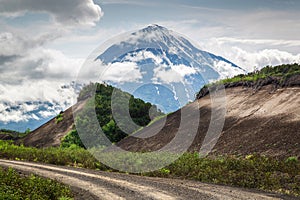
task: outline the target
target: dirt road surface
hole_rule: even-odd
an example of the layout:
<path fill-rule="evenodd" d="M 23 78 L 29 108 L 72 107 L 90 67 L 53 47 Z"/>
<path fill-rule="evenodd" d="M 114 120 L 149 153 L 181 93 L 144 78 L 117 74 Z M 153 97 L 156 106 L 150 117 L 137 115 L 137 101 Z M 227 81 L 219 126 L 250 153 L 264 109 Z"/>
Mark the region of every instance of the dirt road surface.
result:
<path fill-rule="evenodd" d="M 261 192 L 223 186 L 200 183 L 200 182 L 176 179 L 170 179 L 146 177 L 116 173 L 96 171 L 94 170 L 82 169 L 42 164 L 27 162 L 3 160 L 0 159 L 0 166 L 13 168 L 23 173 L 28 174 L 33 173 L 40 176 L 56 180 L 70 186 L 73 190 L 75 194 L 75 199 L 102 199 L 106 200 L 127 199 L 183 200 L 189 199 L 191 200 L 226 199 L 230 200 L 251 199 L 263 200 L 266 199 L 295 199 L 297 198 L 288 197 L 275 194 L 269 194 Z"/>

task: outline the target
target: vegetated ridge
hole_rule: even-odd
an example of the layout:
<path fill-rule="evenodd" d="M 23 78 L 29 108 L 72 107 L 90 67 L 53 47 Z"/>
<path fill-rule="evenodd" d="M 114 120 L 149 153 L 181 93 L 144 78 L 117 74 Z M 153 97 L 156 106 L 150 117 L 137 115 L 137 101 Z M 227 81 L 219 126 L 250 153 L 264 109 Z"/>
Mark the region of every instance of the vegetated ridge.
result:
<path fill-rule="evenodd" d="M 111 109 L 111 96 L 113 91 L 117 91 L 119 96 L 127 97 L 129 99 L 129 110 L 134 122 L 140 126 L 146 126 L 151 120 L 149 116 L 150 107 L 153 117 L 163 114 L 157 109 L 157 107 L 151 104 L 135 98 L 131 95 L 109 85 L 96 83 L 97 84 L 91 83 L 85 86 L 81 91 L 78 97 L 78 102 L 72 107 L 61 113 L 40 127 L 21 138 L 17 139 L 16 144 L 24 144 L 25 146 L 44 147 L 54 147 L 59 146 L 68 147 L 74 144 L 81 147 L 84 147 L 80 139 L 76 130 L 74 120 L 85 120 L 80 118 L 80 116 L 73 117 L 73 112 L 82 111 L 86 114 L 90 114 L 87 112 L 96 112 L 97 118 L 103 131 L 112 142 L 117 142 L 127 136 L 127 134 L 117 127 L 115 121 L 112 116 Z M 120 107 L 120 112 L 126 108 Z M 135 132 L 135 129 L 131 130 Z"/>

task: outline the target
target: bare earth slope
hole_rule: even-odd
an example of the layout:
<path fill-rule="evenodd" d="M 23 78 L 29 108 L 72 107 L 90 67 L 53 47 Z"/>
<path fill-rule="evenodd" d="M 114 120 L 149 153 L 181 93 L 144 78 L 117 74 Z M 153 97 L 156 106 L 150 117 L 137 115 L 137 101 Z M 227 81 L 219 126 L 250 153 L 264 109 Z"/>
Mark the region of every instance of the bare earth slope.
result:
<path fill-rule="evenodd" d="M 249 93 L 249 91 L 241 88 L 234 88 L 227 90 L 227 94 L 228 100 L 226 121 L 223 134 L 216 146 L 215 150 L 219 153 L 224 153 L 237 154 L 235 153 L 247 154 L 255 152 L 267 155 L 276 156 L 296 156 L 300 156 L 300 100 L 300 87 L 278 89 L 275 93 L 270 93 L 270 87 L 265 87 L 254 94 Z"/>
<path fill-rule="evenodd" d="M 231 200 L 250 199 L 248 200 L 287 199 L 292 199 L 294 198 L 275 194 L 270 194 L 237 188 L 202 183 L 193 181 L 174 179 L 153 178 L 115 173 L 73 168 L 69 167 L 61 167 L 50 165 L 16 161 L 0 160 L 0 166 L 7 167 L 11 167 L 28 174 L 33 172 L 38 175 L 57 180 L 71 186 L 75 191 L 76 196 L 75 199 L 102 199 L 106 200 L 117 199 L 140 199 L 151 200 L 155 199 L 160 200 L 184 200 L 189 199 L 194 200 L 210 200 L 214 199 Z"/>
<path fill-rule="evenodd" d="M 253 153 L 258 153 L 277 157 L 300 156 L 300 87 L 291 87 L 274 90 L 273 85 L 266 85 L 255 91 L 251 88 L 238 86 L 226 89 L 227 108 L 225 124 L 223 129 L 222 134 L 213 150 L 214 154 L 240 154 L 245 155 Z M 136 134 L 144 137 L 151 136 L 146 139 L 134 137 L 129 137 L 118 143 L 122 148 L 133 151 L 140 151 L 157 150 L 171 141 L 177 132 L 180 121 L 180 110 L 168 116 L 164 127 L 159 133 L 152 137 L 153 133 L 157 133 L 159 129 L 164 121 L 161 120 L 146 128 Z M 200 107 L 200 120 L 198 132 L 192 145 L 189 150 L 192 151 L 199 151 L 204 137 L 207 132 L 211 117 L 211 100 L 208 94 L 195 102 L 182 109 L 197 109 L 197 103 Z M 186 134 L 189 133 L 188 127 L 196 121 L 193 115 L 190 115 L 186 125 Z"/>
<path fill-rule="evenodd" d="M 85 105 L 86 101 L 82 101 L 66 110 L 63 114 L 63 120 L 57 123 L 55 118 L 54 118 L 35 130 L 30 133 L 24 137 L 17 141 L 17 143 L 21 143 L 25 145 L 25 146 L 44 147 L 51 147 L 60 146 L 61 140 L 73 127 L 74 125 L 73 113 L 73 109 L 80 109 Z"/>

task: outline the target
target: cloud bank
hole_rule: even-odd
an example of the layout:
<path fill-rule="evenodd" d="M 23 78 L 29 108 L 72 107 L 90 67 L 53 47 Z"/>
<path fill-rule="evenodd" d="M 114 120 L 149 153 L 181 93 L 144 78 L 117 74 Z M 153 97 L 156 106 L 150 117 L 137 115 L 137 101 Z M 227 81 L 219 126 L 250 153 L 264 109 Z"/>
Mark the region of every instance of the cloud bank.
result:
<path fill-rule="evenodd" d="M 47 13 L 51 15 L 55 21 L 61 24 L 69 26 L 76 25 L 87 25 L 94 26 L 97 21 L 103 16 L 103 12 L 100 7 L 93 2 L 93 0 L 50 0 L 52 1 L 46 0 L 0 0 L 1 7 L 0 8 L 0 15 L 8 17 L 12 17 L 21 16 L 29 12 L 43 12 Z"/>
<path fill-rule="evenodd" d="M 255 69 L 260 69 L 268 65 L 274 66 L 282 64 L 300 63 L 300 53 L 292 53 L 284 50 L 286 46 L 297 45 L 297 40 L 294 44 L 290 41 L 285 41 L 277 40 L 272 42 L 268 40 L 245 40 L 234 38 L 211 38 L 206 44 L 202 43 L 203 48 L 208 51 L 213 52 L 224 57 L 228 59 L 242 68 L 249 72 L 253 71 Z M 278 48 L 279 43 L 281 45 L 281 49 Z M 261 48 L 262 45 L 266 48 Z"/>
<path fill-rule="evenodd" d="M 74 87 L 67 84 L 75 79 L 77 71 L 83 63 L 83 59 L 76 59 L 67 57 L 61 51 L 46 48 L 42 46 L 45 40 L 38 38 L 33 38 L 29 39 L 12 33 L 7 32 L 5 33 L 0 33 L 0 46 L 1 44 L 0 54 L 0 123 L 21 122 L 26 122 L 30 120 L 39 120 L 53 116 L 73 104 L 76 96 Z M 47 109 L 44 105 L 48 105 Z M 33 104 L 28 104 L 29 101 Z"/>

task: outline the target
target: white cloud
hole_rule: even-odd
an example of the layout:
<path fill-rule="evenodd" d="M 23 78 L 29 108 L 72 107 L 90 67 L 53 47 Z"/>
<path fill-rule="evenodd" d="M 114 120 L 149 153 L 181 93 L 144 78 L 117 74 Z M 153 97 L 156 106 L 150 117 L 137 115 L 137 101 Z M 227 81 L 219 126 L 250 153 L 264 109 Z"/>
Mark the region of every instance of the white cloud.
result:
<path fill-rule="evenodd" d="M 78 59 L 70 58 L 66 56 L 61 52 L 57 50 L 48 49 L 41 46 L 41 39 L 37 38 L 27 39 L 11 33 L 0 33 L 0 43 L 3 48 L 0 49 L 0 78 L 2 83 L 18 84 L 23 81 L 27 80 L 50 79 L 60 79 L 64 79 L 69 81 L 75 78 L 77 72 L 83 63 L 83 59 Z"/>
<path fill-rule="evenodd" d="M 1 0 L 0 15 L 10 17 L 21 16 L 28 12 L 45 12 L 50 14 L 55 20 L 57 22 L 66 26 L 85 25 L 94 26 L 96 22 L 100 20 L 103 15 L 103 13 L 99 5 L 97 5 L 91 0 L 53 0 L 49 1 L 33 0 Z"/>
<path fill-rule="evenodd" d="M 275 46 L 279 45 L 290 46 L 300 46 L 300 40 L 288 40 L 264 39 L 245 39 L 235 38 L 225 37 L 221 37 L 216 39 L 219 41 L 221 42 L 219 43 L 238 43 L 250 45 L 271 45 Z"/>
<path fill-rule="evenodd" d="M 0 122 L 5 124 L 11 122 L 27 122 L 30 120 L 39 120 L 43 118 L 47 118 L 53 116 L 54 116 L 59 113 L 62 109 L 65 109 L 65 107 L 58 104 L 55 105 L 47 110 L 39 110 L 41 109 L 45 109 L 45 104 L 42 102 L 31 102 L 32 104 L 30 105 L 26 102 L 18 102 L 12 103 L 4 102 L 0 102 L 0 107 L 5 107 L 5 109 L 1 109 L 0 112 Z"/>
<path fill-rule="evenodd" d="M 56 114 L 58 113 L 54 110 L 52 111 L 47 111 L 49 110 L 45 111 L 40 111 L 38 114 L 42 116 L 43 118 L 47 118 L 55 115 Z"/>
<path fill-rule="evenodd" d="M 29 38 L 8 32 L 0 34 L 0 43 L 2 48 L 0 50 L 0 122 L 4 123 L 13 122 L 25 122 L 32 119 L 37 121 L 41 117 L 49 117 L 50 113 L 44 113 L 36 114 L 42 105 L 45 106 L 45 102 L 49 102 L 53 105 L 48 108 L 52 116 L 65 109 L 74 103 L 75 93 L 73 87 L 62 88 L 63 85 L 75 79 L 77 71 L 81 66 L 84 60 L 80 59 L 69 58 L 61 52 L 57 50 L 49 49 L 43 47 L 45 41 L 45 37 Z M 27 104 L 27 102 L 35 102 L 32 104 Z M 18 110 L 13 109 L 17 106 Z"/>
<path fill-rule="evenodd" d="M 76 100 L 76 94 L 74 88 L 70 85 L 66 85 L 62 82 L 54 82 L 38 80 L 40 81 L 32 82 L 29 81 L 19 85 L 5 85 L 1 84 L 0 87 L 1 98 L 0 99 L 0 122 L 4 123 L 13 122 L 25 122 L 32 119 L 36 120 L 53 116 L 57 114 L 62 110 L 64 110 L 74 104 Z"/>
<path fill-rule="evenodd" d="M 68 98 L 69 96 L 73 97 L 73 90 L 68 91 L 67 89 L 63 90 L 59 89 L 65 84 L 62 80 L 61 82 L 55 81 L 49 81 L 43 80 L 33 81 L 29 80 L 19 85 L 3 84 L 0 85 L 0 91 L 1 95 L 0 102 L 9 102 L 13 103 L 18 102 L 32 101 L 36 101 L 63 102 L 67 100 L 71 102 L 73 100 Z"/>
<path fill-rule="evenodd" d="M 177 65 L 169 64 L 168 66 L 164 64 L 162 65 L 160 65 L 153 70 L 154 72 L 154 74 L 152 80 L 155 83 L 168 83 L 166 84 L 173 83 L 178 83 L 186 81 L 184 80 L 185 76 L 193 74 L 195 74 L 198 72 L 193 68 L 188 66 L 182 65 L 184 64 Z"/>
<path fill-rule="evenodd" d="M 178 65 L 171 65 L 171 69 L 178 73 L 182 76 L 184 77 L 185 76 L 197 73 L 196 69 L 192 67 L 191 67 L 185 65 L 182 64 Z"/>
<path fill-rule="evenodd" d="M 154 78 L 152 78 L 152 81 L 155 83 L 161 83 L 159 82 L 167 83 L 182 82 L 183 80 L 183 78 L 180 74 L 173 70 L 167 70 L 165 67 L 161 66 L 154 69 Z"/>
<path fill-rule="evenodd" d="M 21 110 L 25 112 L 30 112 L 35 110 L 39 107 L 37 105 L 33 104 L 29 105 L 31 104 L 24 104 L 20 106 L 20 110 Z"/>
<path fill-rule="evenodd" d="M 266 49 L 259 51 L 252 52 L 248 52 L 237 47 L 233 47 L 233 52 L 237 55 L 234 59 L 241 67 L 243 64 L 248 71 L 253 71 L 254 67 L 260 68 L 264 67 L 268 65 L 277 66 L 275 65 L 294 63 L 300 63 L 300 54 L 294 55 L 288 52 L 277 50 L 279 49 Z"/>
<path fill-rule="evenodd" d="M 161 57 L 159 56 L 155 56 L 152 52 L 145 50 L 141 51 L 137 52 L 139 53 L 134 53 L 133 55 L 129 55 L 125 56 L 125 59 L 130 61 L 132 62 L 136 62 L 141 61 L 147 59 L 152 59 L 156 64 L 160 64 L 163 61 Z"/>
<path fill-rule="evenodd" d="M 19 110 L 14 110 L 9 112 L 7 111 L 0 112 L 0 121 L 5 123 L 12 122 L 28 121 L 31 117 L 31 114 L 29 114 L 27 115 Z"/>
<path fill-rule="evenodd" d="M 15 59 L 4 63 L 0 68 L 1 73 L 0 76 L 1 82 L 6 83 L 14 84 L 18 84 L 24 81 L 29 80 L 35 81 L 38 80 L 62 80 L 69 81 L 73 80 L 76 76 L 77 72 L 83 63 L 83 59 L 73 59 L 67 57 L 59 51 L 48 49 L 39 48 L 29 52 L 23 56 L 16 56 Z"/>
<path fill-rule="evenodd" d="M 220 74 L 220 78 L 222 79 L 235 76 L 235 75 L 244 74 L 244 71 L 236 67 L 233 67 L 231 64 L 224 61 L 214 61 L 213 68 Z"/>
<path fill-rule="evenodd" d="M 50 77 L 55 79 L 60 78 L 71 80 L 75 78 L 77 74 L 79 69 L 82 65 L 84 60 L 80 59 L 70 58 L 66 56 L 61 52 L 57 50 L 47 49 L 38 49 L 31 53 L 37 55 L 37 57 L 33 59 L 39 59 L 44 60 L 43 65 L 38 68 L 37 70 L 39 70 L 43 72 L 45 78 Z"/>
<path fill-rule="evenodd" d="M 0 32 L 0 47 L 1 45 L 0 51 L 0 55 L 4 56 L 19 55 L 23 55 L 27 52 L 35 48 L 43 46 L 46 42 L 51 41 L 57 38 L 58 36 L 59 35 L 51 34 L 45 34 L 37 37 L 35 36 L 26 37 L 24 33 L 19 34 L 10 32 Z"/>
<path fill-rule="evenodd" d="M 125 62 L 121 63 L 117 62 L 115 63 L 109 64 L 106 68 L 106 70 L 101 74 L 100 79 L 102 81 L 111 81 L 120 83 L 125 82 L 130 82 L 139 81 L 142 77 L 142 75 L 139 68 L 136 63 L 132 62 Z"/>
<path fill-rule="evenodd" d="M 265 44 L 262 40 L 254 40 L 252 44 L 251 43 L 252 39 L 246 39 L 242 40 L 233 38 L 228 39 L 220 38 L 213 38 L 206 43 L 202 43 L 202 45 L 205 50 L 221 56 L 229 60 L 247 71 L 253 71 L 255 66 L 257 68 L 262 68 L 268 65 L 276 65 L 292 63 L 300 63 L 300 53 L 292 53 L 287 50 L 289 49 L 286 45 L 291 45 L 293 41 L 274 41 L 274 43 L 267 40 Z M 279 43 L 281 43 L 281 49 L 279 44 Z M 260 45 L 264 46 L 263 49 Z"/>

